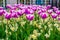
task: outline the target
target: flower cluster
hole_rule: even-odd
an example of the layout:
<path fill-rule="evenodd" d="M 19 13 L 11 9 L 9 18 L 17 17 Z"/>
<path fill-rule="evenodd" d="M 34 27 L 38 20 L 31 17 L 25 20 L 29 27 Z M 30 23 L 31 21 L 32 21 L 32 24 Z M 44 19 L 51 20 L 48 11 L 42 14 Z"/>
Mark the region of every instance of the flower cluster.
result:
<path fill-rule="evenodd" d="M 5 9 L 3 9 L 3 7 L 0 7 L 0 20 L 1 22 L 0 22 L 0 26 L 1 26 L 0 30 L 2 30 L 4 34 L 4 37 L 1 31 L 2 36 L 1 37 L 3 36 L 3 37 L 5 40 L 55 40 L 56 37 L 56 40 L 59 40 L 60 39 L 60 10 L 58 8 L 54 6 L 54 7 L 51 7 L 51 5 L 47 5 L 47 6 L 41 6 L 41 5 L 24 5 L 24 4 L 14 4 L 13 6 L 11 5 L 10 4 L 6 5 L 6 7 L 7 9 L 6 10 Z M 1 28 L 3 28 L 1 29 Z M 6 35 L 6 36 L 5 35 Z"/>

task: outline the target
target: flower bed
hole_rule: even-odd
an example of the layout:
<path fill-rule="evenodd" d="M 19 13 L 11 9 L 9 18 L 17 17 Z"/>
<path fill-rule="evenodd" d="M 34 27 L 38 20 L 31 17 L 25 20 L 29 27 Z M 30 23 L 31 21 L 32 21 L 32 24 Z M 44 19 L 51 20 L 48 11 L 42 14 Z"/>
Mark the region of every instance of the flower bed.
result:
<path fill-rule="evenodd" d="M 56 7 L 52 7 L 52 8 L 51 10 L 51 5 L 44 6 L 38 5 L 28 5 L 18 4 L 14 4 L 14 6 L 12 6 L 8 4 L 9 5 L 6 5 L 7 10 L 4 10 L 3 7 L 0 7 L 0 35 L 1 33 L 0 38 L 2 40 L 2 39 L 5 40 L 59 40 L 60 38 L 60 10 Z"/>

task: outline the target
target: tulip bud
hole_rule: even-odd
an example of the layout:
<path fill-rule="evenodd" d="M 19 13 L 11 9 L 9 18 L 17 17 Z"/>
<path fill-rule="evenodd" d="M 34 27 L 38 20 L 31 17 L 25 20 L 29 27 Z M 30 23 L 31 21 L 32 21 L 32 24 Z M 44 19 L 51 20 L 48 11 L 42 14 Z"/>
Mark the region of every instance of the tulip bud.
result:
<path fill-rule="evenodd" d="M 23 14 L 22 10 L 18 10 L 17 14 L 20 16 L 24 15 Z"/>
<path fill-rule="evenodd" d="M 46 19 L 48 16 L 48 14 L 46 13 L 41 13 L 40 15 L 42 19 Z"/>
<path fill-rule="evenodd" d="M 48 4 L 47 9 L 50 9 L 51 7 L 51 5 L 49 5 Z"/>
<path fill-rule="evenodd" d="M 34 19 L 34 15 L 30 14 L 27 14 L 26 16 L 27 20 L 33 21 L 32 20 Z"/>
<path fill-rule="evenodd" d="M 38 11 L 38 15 L 43 12 L 40 10 Z"/>
<path fill-rule="evenodd" d="M 14 18 L 18 18 L 18 16 L 17 12 L 13 12 L 12 14 L 11 12 L 12 17 Z"/>
<path fill-rule="evenodd" d="M 58 10 L 57 9 L 56 14 L 60 15 L 60 10 Z"/>
<path fill-rule="evenodd" d="M 2 16 L 4 12 L 4 10 L 0 10 L 0 16 Z"/>
<path fill-rule="evenodd" d="M 6 13 L 4 14 L 5 18 L 9 20 L 11 17 L 11 13 Z"/>
<path fill-rule="evenodd" d="M 11 8 L 12 6 L 9 4 L 6 5 L 7 8 Z"/>
<path fill-rule="evenodd" d="M 50 15 L 53 11 L 54 10 L 48 10 L 48 12 Z"/>
<path fill-rule="evenodd" d="M 46 9 L 43 9 L 40 11 L 45 12 L 46 12 Z"/>
<path fill-rule="evenodd" d="M 0 7 L 0 10 L 3 10 L 3 7 Z"/>
<path fill-rule="evenodd" d="M 58 15 L 56 14 L 51 14 L 51 15 L 54 20 L 55 17 L 56 19 Z"/>
<path fill-rule="evenodd" d="M 29 9 L 25 9 L 25 13 L 27 14 L 31 13 L 29 11 Z"/>

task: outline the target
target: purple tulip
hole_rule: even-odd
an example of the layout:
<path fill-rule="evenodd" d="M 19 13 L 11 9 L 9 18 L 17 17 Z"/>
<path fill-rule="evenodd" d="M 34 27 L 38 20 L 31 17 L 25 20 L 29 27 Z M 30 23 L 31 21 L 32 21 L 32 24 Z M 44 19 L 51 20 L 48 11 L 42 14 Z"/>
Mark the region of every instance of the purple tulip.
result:
<path fill-rule="evenodd" d="M 54 7 L 53 6 L 53 10 L 54 12 L 58 11 L 58 8 Z"/>
<path fill-rule="evenodd" d="M 57 8 L 55 7 L 54 5 L 53 9 Z"/>
<path fill-rule="evenodd" d="M 32 5 L 28 5 L 28 7 L 26 8 L 31 9 L 32 7 Z"/>
<path fill-rule="evenodd" d="M 51 14 L 51 15 L 53 19 L 57 18 L 58 14 Z"/>
<path fill-rule="evenodd" d="M 23 12 L 21 13 L 25 13 L 25 9 L 20 10 Z"/>
<path fill-rule="evenodd" d="M 59 10 L 55 12 L 57 13 L 56 14 L 60 15 L 60 10 Z"/>
<path fill-rule="evenodd" d="M 43 12 L 41 11 L 40 9 L 38 12 L 38 15 L 41 15 L 39 14 Z"/>
<path fill-rule="evenodd" d="M 3 7 L 0 7 L 0 10 L 3 10 Z"/>
<path fill-rule="evenodd" d="M 58 20 L 60 20 L 60 17 L 58 17 Z"/>
<path fill-rule="evenodd" d="M 5 13 L 8 11 L 4 10 L 2 11 Z"/>
<path fill-rule="evenodd" d="M 30 14 L 29 9 L 25 9 L 25 13 L 28 14 Z"/>
<path fill-rule="evenodd" d="M 18 4 L 13 4 L 15 5 L 13 6 L 18 8 Z"/>
<path fill-rule="evenodd" d="M 14 13 L 16 11 L 14 10 L 10 10 L 10 13 Z"/>
<path fill-rule="evenodd" d="M 29 9 L 30 14 L 33 14 L 35 12 L 31 9 Z"/>
<path fill-rule="evenodd" d="M 11 8 L 12 6 L 9 4 L 6 5 L 7 8 Z"/>
<path fill-rule="evenodd" d="M 48 16 L 48 14 L 44 12 L 45 13 L 41 13 L 40 15 L 42 19 L 46 19 Z"/>
<path fill-rule="evenodd" d="M 11 13 L 6 13 L 4 14 L 5 18 L 9 20 L 11 17 Z"/>
<path fill-rule="evenodd" d="M 17 12 L 12 12 L 14 13 L 11 13 L 12 18 L 18 18 L 18 16 Z"/>
<path fill-rule="evenodd" d="M 43 9 L 40 11 L 45 12 L 46 12 L 46 9 Z"/>
<path fill-rule="evenodd" d="M 37 9 L 37 7 L 32 7 L 32 10 L 36 11 Z"/>
<path fill-rule="evenodd" d="M 11 10 L 16 10 L 16 7 L 11 7 Z"/>
<path fill-rule="evenodd" d="M 34 15 L 30 14 L 27 14 L 26 16 L 27 20 L 32 21 L 34 19 Z"/>
<path fill-rule="evenodd" d="M 50 10 L 48 10 L 48 14 L 50 14 L 54 11 L 52 9 Z"/>
<path fill-rule="evenodd" d="M 25 5 L 24 7 L 20 6 L 19 8 L 20 10 L 25 9 L 26 9 Z"/>
<path fill-rule="evenodd" d="M 18 10 L 18 12 L 17 12 L 19 16 L 22 16 L 24 14 L 24 10 Z"/>
<path fill-rule="evenodd" d="M 2 16 L 4 12 L 4 10 L 0 10 L 0 16 Z"/>
<path fill-rule="evenodd" d="M 48 5 L 47 8 L 47 10 L 51 8 L 51 5 Z"/>

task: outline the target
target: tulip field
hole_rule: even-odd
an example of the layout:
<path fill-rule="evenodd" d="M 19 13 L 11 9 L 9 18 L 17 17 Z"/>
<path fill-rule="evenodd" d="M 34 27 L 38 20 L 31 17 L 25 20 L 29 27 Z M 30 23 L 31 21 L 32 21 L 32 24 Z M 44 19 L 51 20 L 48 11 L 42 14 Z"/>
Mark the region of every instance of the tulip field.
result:
<path fill-rule="evenodd" d="M 52 7 L 50 6 L 52 5 L 43 6 L 45 5 L 30 5 L 18 4 L 14 4 L 13 6 L 9 4 L 8 5 L 7 3 L 6 8 L 5 10 L 3 7 L 0 7 L 0 40 L 60 40 L 60 12 L 59 8 L 55 7 L 56 6 Z"/>

